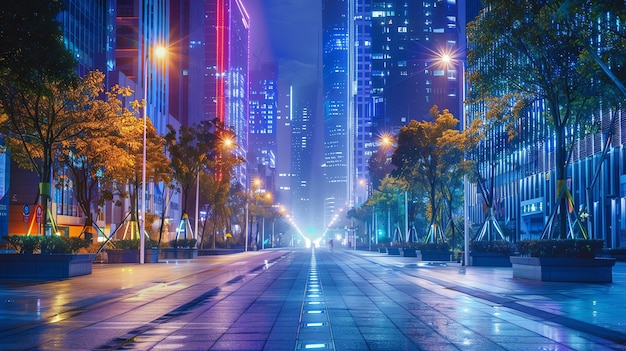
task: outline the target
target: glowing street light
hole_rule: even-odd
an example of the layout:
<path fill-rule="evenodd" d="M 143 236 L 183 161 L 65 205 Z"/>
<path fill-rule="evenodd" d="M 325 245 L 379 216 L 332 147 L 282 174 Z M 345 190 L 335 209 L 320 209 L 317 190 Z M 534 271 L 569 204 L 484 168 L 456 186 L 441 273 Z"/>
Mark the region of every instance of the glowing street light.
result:
<path fill-rule="evenodd" d="M 460 105 L 463 121 L 463 132 L 468 128 L 467 117 L 465 113 L 465 72 L 465 61 L 463 60 L 454 59 L 449 53 L 442 53 L 440 56 L 440 62 L 446 65 L 451 64 L 458 63 L 461 69 L 461 92 L 462 90 Z M 464 175 L 463 181 L 464 187 L 463 186 L 464 194 L 464 264 L 469 266 L 469 233 L 468 204 L 469 184 L 467 175 Z"/>
<path fill-rule="evenodd" d="M 146 204 L 146 180 L 147 136 L 147 119 L 148 97 L 148 69 L 149 51 L 147 51 L 144 57 L 142 70 L 144 78 L 143 85 L 144 95 L 143 120 L 143 144 L 142 167 L 142 187 L 141 191 L 142 205 L 140 216 L 140 264 L 144 264 L 145 260 L 144 253 L 145 255 L 145 226 Z M 167 52 L 166 48 L 162 46 L 156 46 L 153 50 L 156 58 L 164 58 Z"/>

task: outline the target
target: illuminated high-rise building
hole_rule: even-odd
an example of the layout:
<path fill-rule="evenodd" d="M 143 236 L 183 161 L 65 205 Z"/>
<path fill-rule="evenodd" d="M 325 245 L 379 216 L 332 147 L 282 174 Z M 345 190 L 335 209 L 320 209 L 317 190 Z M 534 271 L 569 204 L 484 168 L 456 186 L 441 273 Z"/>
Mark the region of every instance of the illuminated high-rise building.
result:
<path fill-rule="evenodd" d="M 277 130 L 278 108 L 277 65 L 272 63 L 266 63 L 251 72 L 249 99 L 250 103 L 249 110 L 248 137 L 248 177 L 253 178 L 260 178 L 266 190 L 275 193 L 276 187 Z"/>
<path fill-rule="evenodd" d="M 333 209 L 324 209 L 324 225 L 329 223 L 334 212 L 339 208 L 348 206 L 350 201 L 352 154 L 353 128 L 350 93 L 350 68 L 349 31 L 352 22 L 349 17 L 350 0 L 325 0 L 322 9 L 323 51 L 322 55 L 323 65 L 324 136 L 324 162 L 323 171 L 325 179 L 324 188 L 325 199 L 324 203 L 333 203 Z"/>
<path fill-rule="evenodd" d="M 430 109 L 436 104 L 440 110 L 447 109 L 456 117 L 461 119 L 462 81 L 462 66 L 445 67 L 441 62 L 442 55 L 448 54 L 458 58 L 464 57 L 464 35 L 465 19 L 464 10 L 465 2 L 433 0 L 418 1 L 400 0 L 384 1 L 372 0 L 372 94 L 374 101 L 373 132 L 379 135 L 386 133 L 396 134 L 399 129 L 411 120 L 431 120 Z"/>
<path fill-rule="evenodd" d="M 480 155 L 495 153 L 499 156 L 484 160 L 477 168 L 487 175 L 485 184 L 494 184 L 488 195 L 493 197 L 489 211 L 509 241 L 541 239 L 550 223 L 550 218 L 560 210 L 556 195 L 560 192 L 556 169 L 557 146 L 555 132 L 551 123 L 546 123 L 549 103 L 538 97 L 521 112 L 515 126 L 517 133 L 515 147 L 510 147 L 505 127 L 484 131 L 485 138 Z M 580 217 L 568 222 L 570 233 L 580 234 L 582 228 L 590 238 L 605 240 L 605 248 L 622 248 L 626 242 L 626 149 L 626 113 L 619 109 L 613 109 L 610 103 L 603 101 L 582 118 L 587 119 L 587 126 L 598 126 L 597 130 L 587 129 L 585 133 L 575 133 L 571 143 L 565 185 L 571 193 L 566 216 L 572 216 L 577 210 Z M 473 226 L 470 231 L 478 233 L 486 218 L 485 209 L 489 207 L 477 184 L 471 182 L 466 193 L 468 208 L 467 216 Z M 609 28 L 616 32 L 624 29 L 624 22 L 614 13 L 606 12 L 593 21 L 596 28 Z M 469 99 L 466 106 L 468 122 L 485 115 L 486 106 L 481 102 Z M 605 40 L 601 32 L 589 37 L 591 46 Z M 483 69 L 480 61 L 466 69 L 473 74 Z M 603 56 L 612 46 L 597 47 L 598 55 Z M 474 15 L 480 6 L 472 1 Z M 571 16 L 572 21 L 579 20 L 580 16 Z M 501 91 L 498 95 L 502 96 L 511 92 Z M 475 43 L 467 42 L 470 49 Z"/>
<path fill-rule="evenodd" d="M 429 112 L 433 105 L 450 110 L 457 118 L 462 119 L 462 60 L 455 61 L 459 65 L 445 66 L 440 62 L 443 54 L 454 55 L 459 59 L 464 56 L 465 2 L 432 0 L 422 1 L 395 0 L 389 1 L 365 0 L 328 0 L 323 2 L 323 75 L 325 156 L 324 160 L 325 190 L 326 197 L 335 209 L 324 212 L 332 215 L 336 210 L 360 205 L 371 191 L 367 161 L 379 143 L 377 139 L 384 134 L 395 134 L 411 120 L 427 120 L 432 118 Z"/>
<path fill-rule="evenodd" d="M 189 123 L 193 124 L 205 120 L 218 119 L 235 132 L 237 148 L 232 151 L 244 157 L 248 149 L 248 113 L 249 103 L 248 99 L 249 77 L 249 41 L 250 19 L 241 0 L 217 0 L 219 1 L 190 2 L 193 6 L 190 11 L 190 23 L 193 28 L 190 32 L 190 59 L 195 62 L 190 72 L 190 87 L 198 91 L 190 92 L 202 102 L 190 112 Z M 236 178 L 243 184 L 247 184 L 246 165 L 236 167 Z"/>
<path fill-rule="evenodd" d="M 313 134 L 311 116 L 310 102 L 299 100 L 294 107 L 294 112 L 292 124 L 292 171 L 294 175 L 292 179 L 291 191 L 292 195 L 292 205 L 296 216 L 307 223 L 312 222 L 310 218 L 313 210 L 311 202 L 312 194 L 311 184 L 312 178 L 311 176 L 313 167 L 311 163 L 313 156 Z"/>

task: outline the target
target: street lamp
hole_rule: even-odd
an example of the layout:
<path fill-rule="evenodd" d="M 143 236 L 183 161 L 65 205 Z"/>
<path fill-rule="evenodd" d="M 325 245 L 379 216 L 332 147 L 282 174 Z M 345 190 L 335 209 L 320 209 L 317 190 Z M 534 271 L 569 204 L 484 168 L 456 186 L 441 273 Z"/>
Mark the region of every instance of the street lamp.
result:
<path fill-rule="evenodd" d="M 264 205 L 263 207 L 264 209 L 264 216 L 262 216 L 262 232 L 261 245 L 261 249 L 264 250 L 265 248 L 265 219 L 266 215 L 265 210 L 269 207 Z M 268 192 L 265 196 L 266 198 L 266 200 L 272 201 L 272 194 Z"/>
<path fill-rule="evenodd" d="M 140 216 L 140 234 L 139 232 L 140 240 L 140 264 L 144 264 L 145 260 L 144 254 L 145 252 L 145 226 L 146 204 L 146 167 L 147 151 L 146 153 L 147 145 L 147 119 L 148 97 L 148 74 L 149 76 L 148 68 L 149 52 L 148 50 L 144 56 L 142 71 L 143 70 L 144 79 L 143 84 L 144 96 L 143 121 L 143 144 L 142 167 L 142 187 L 141 189 L 142 205 Z M 165 47 L 159 46 L 154 47 L 154 53 L 157 59 L 166 56 L 166 51 Z"/>
<path fill-rule="evenodd" d="M 468 205 L 469 183 L 467 174 L 464 174 L 463 181 L 464 203 L 464 265 L 469 265 L 469 220 Z M 466 85 L 465 78 L 465 60 L 457 60 L 461 69 L 461 101 L 459 103 L 463 119 L 462 126 L 464 132 L 468 126 L 465 108 L 465 100 L 466 96 L 465 85 Z M 446 65 L 455 61 L 449 53 L 443 53 L 440 57 L 442 63 Z"/>
<path fill-rule="evenodd" d="M 249 202 L 253 192 L 252 191 L 248 191 L 249 195 L 246 200 L 245 217 L 246 226 L 245 231 L 245 242 L 244 251 L 248 251 L 248 245 L 250 232 L 249 213 Z M 260 190 L 260 179 L 256 178 L 255 178 L 253 182 L 253 185 L 257 186 Z M 250 189 L 253 190 L 254 188 Z"/>

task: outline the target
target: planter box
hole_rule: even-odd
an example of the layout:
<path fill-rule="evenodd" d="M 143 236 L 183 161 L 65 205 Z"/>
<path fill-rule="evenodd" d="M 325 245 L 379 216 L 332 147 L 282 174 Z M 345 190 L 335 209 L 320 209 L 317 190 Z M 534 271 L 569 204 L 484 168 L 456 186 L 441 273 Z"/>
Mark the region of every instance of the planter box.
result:
<path fill-rule="evenodd" d="M 415 248 L 402 248 L 400 254 L 401 252 L 401 256 L 406 257 L 417 257 L 417 252 L 420 251 Z"/>
<path fill-rule="evenodd" d="M 159 258 L 164 259 L 192 259 L 197 258 L 198 254 L 198 249 L 194 248 L 162 248 Z"/>
<path fill-rule="evenodd" d="M 380 247 L 379 249 L 378 247 L 379 253 L 387 253 L 387 248 L 385 247 Z"/>
<path fill-rule="evenodd" d="M 96 254 L 2 254 L 0 257 L 0 278 L 28 279 L 37 280 L 55 280 L 64 279 L 76 276 L 92 274 L 92 264 L 95 258 Z"/>
<path fill-rule="evenodd" d="M 139 263 L 139 249 L 121 249 L 119 250 L 115 249 L 113 250 L 106 250 L 108 263 Z M 153 249 L 146 249 L 144 255 L 144 262 L 149 263 L 157 263 L 159 256 L 159 250 Z"/>
<path fill-rule="evenodd" d="M 506 254 L 489 252 L 470 252 L 470 266 L 480 266 L 503 267 L 510 267 L 512 266 L 510 258 L 510 255 Z"/>
<path fill-rule="evenodd" d="M 198 250 L 198 256 L 221 255 L 226 255 L 240 253 L 244 251 L 243 249 L 236 248 L 232 248 L 230 249 L 204 249 Z"/>
<path fill-rule="evenodd" d="M 387 254 L 390 255 L 399 256 L 400 254 L 400 248 L 396 247 L 391 247 L 387 248 Z"/>
<path fill-rule="evenodd" d="M 420 251 L 417 255 L 418 260 L 425 261 L 452 261 L 453 255 L 453 253 L 449 251 Z"/>
<path fill-rule="evenodd" d="M 563 258 L 547 258 L 525 257 L 512 256 L 510 259 L 513 269 L 513 277 L 542 281 L 563 282 L 609 283 L 612 283 L 612 268 L 615 263 L 614 259 L 599 258 L 591 259 Z"/>

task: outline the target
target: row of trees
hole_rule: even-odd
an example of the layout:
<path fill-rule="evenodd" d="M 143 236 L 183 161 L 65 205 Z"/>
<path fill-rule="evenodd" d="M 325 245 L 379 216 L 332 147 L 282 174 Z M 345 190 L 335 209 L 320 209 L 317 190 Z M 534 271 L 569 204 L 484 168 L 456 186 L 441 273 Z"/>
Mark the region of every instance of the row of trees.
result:
<path fill-rule="evenodd" d="M 616 113 L 608 124 L 600 126 L 599 110 L 618 111 L 623 108 L 626 91 L 623 84 L 626 80 L 626 17 L 623 1 L 608 1 L 597 3 L 579 0 L 550 1 L 532 0 L 512 2 L 504 0 L 484 0 L 485 8 L 476 19 L 468 25 L 469 94 L 466 103 L 473 114 L 465 117 L 472 122 L 462 132 L 458 130 L 458 121 L 445 110 L 440 113 L 436 107 L 431 111 L 433 122 L 412 121 L 400 131 L 390 164 L 380 149 L 370 160 L 370 176 L 377 187 L 359 216 L 355 210 L 352 215 L 363 220 L 367 207 L 385 208 L 394 203 L 381 194 L 397 194 L 406 190 L 409 198 L 409 212 L 412 223 L 418 217 L 425 218 L 429 228 L 425 238 L 433 238 L 436 225 L 441 222 L 448 238 L 454 238 L 458 230 L 457 219 L 462 218 L 459 203 L 462 198 L 462 180 L 465 175 L 477 186 L 485 207 L 485 222 L 479 233 L 493 239 L 505 237 L 493 215 L 495 183 L 498 174 L 497 167 L 521 146 L 530 147 L 547 139 L 554 141 L 555 172 L 557 183 L 554 205 L 544 235 L 562 239 L 575 235 L 567 224 L 571 207 L 576 220 L 580 220 L 565 181 L 572 153 L 577 141 L 591 133 L 602 133 L 606 150 L 610 145 Z M 545 126 L 547 132 L 540 135 L 527 128 L 533 125 Z M 383 180 L 379 187 L 381 176 L 386 173 L 396 181 Z M 406 183 L 391 187 L 394 182 Z"/>
<path fill-rule="evenodd" d="M 10 151 L 11 158 L 21 167 L 37 173 L 39 180 L 37 198 L 31 201 L 43 206 L 43 224 L 50 222 L 48 209 L 53 181 L 71 183 L 75 198 L 85 217 L 85 228 L 93 227 L 97 206 L 110 200 L 121 206 L 121 198 L 130 198 L 129 216 L 127 220 L 134 231 L 138 234 L 138 208 L 142 178 L 144 121 L 139 117 L 145 101 L 132 100 L 133 92 L 129 87 L 114 86 L 106 92 L 104 73 L 95 71 L 83 77 L 77 76 L 75 69 L 77 64 L 62 42 L 62 31 L 56 15 L 63 9 L 62 2 L 37 1 L 8 3 L 0 13 L 0 127 L 0 131 Z M 241 185 L 231 187 L 233 167 L 245 161 L 231 154 L 235 134 L 217 120 L 203 122 L 198 125 L 181 127 L 177 130 L 169 125 L 166 135 L 158 135 L 149 118 L 145 121 L 146 129 L 146 178 L 161 187 L 164 199 L 157 211 L 146 215 L 146 223 L 165 217 L 172 195 L 179 191 L 182 196 L 182 213 L 187 214 L 197 181 L 201 182 L 199 198 L 205 214 L 200 236 L 204 244 L 216 245 L 216 232 L 231 232 L 233 217 L 242 224 L 245 203 L 257 203 Z M 250 209 L 253 217 L 274 215 L 264 213 L 253 205 Z M 162 236 L 164 221 L 160 221 L 159 242 Z M 243 241 L 243 236 L 234 240 Z"/>
<path fill-rule="evenodd" d="M 145 102 L 133 100 L 125 107 L 125 100 L 133 96 L 131 88 L 115 86 L 105 92 L 103 85 L 104 73 L 92 72 L 84 77 L 74 77 L 68 84 L 46 80 L 38 90 L 23 89 L 3 101 L 2 133 L 13 158 L 20 167 L 36 171 L 40 178 L 38 200 L 32 199 L 42 205 L 46 216 L 51 192 L 51 180 L 69 178 L 77 202 L 85 216 L 85 228 L 92 227 L 97 207 L 107 201 L 117 201 L 128 196 L 130 205 L 128 221 L 134 237 L 138 231 L 138 215 L 143 163 L 143 121 L 138 117 Z M 149 118 L 146 122 L 146 178 L 164 188 L 164 198 L 170 200 L 174 192 L 182 192 L 182 213 L 188 213 L 190 190 L 196 186 L 196 177 L 201 176 L 203 203 L 211 204 L 212 218 L 230 216 L 224 209 L 229 191 L 233 166 L 243 161 L 234 156 L 221 144 L 222 140 L 232 140 L 235 135 L 218 121 L 206 121 L 197 126 L 182 126 L 177 132 L 171 125 L 165 137 L 158 135 Z M 146 219 L 165 218 L 169 201 L 163 201 L 159 212 Z M 65 176 L 58 178 L 53 169 Z M 159 239 L 163 232 L 162 220 Z"/>
<path fill-rule="evenodd" d="M 432 119 L 423 121 L 410 121 L 408 125 L 404 126 L 391 144 L 383 144 L 370 160 L 369 165 L 372 184 L 380 184 L 372 193 L 362 208 L 350 211 L 348 215 L 363 221 L 371 217 L 372 210 L 386 214 L 388 223 L 388 233 L 393 225 L 401 235 L 387 235 L 386 240 L 404 241 L 418 239 L 406 232 L 404 220 L 406 215 L 410 222 L 408 230 L 412 232 L 414 224 L 418 224 L 416 236 L 430 242 L 456 240 L 462 231 L 459 227 L 459 210 L 462 199 L 463 185 L 463 174 L 468 166 L 463 157 L 468 140 L 467 133 L 459 130 L 459 120 L 447 110 L 440 111 L 437 106 L 433 106 L 430 111 Z"/>

